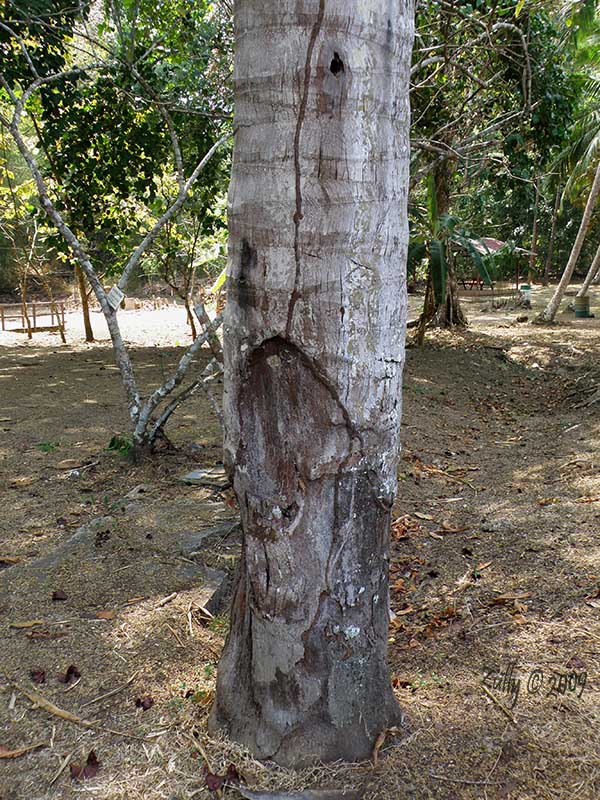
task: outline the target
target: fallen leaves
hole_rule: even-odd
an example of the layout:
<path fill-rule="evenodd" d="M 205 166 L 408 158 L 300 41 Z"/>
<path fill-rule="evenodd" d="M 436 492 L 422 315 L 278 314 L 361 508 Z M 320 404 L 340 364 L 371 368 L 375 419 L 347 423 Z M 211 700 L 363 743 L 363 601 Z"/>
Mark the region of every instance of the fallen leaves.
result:
<path fill-rule="evenodd" d="M 154 704 L 154 699 L 149 695 L 142 698 L 136 698 L 135 702 L 135 706 L 145 711 L 150 709 Z"/>
<path fill-rule="evenodd" d="M 394 520 L 391 526 L 391 538 L 397 541 L 407 539 L 411 531 L 418 527 L 410 517 L 409 515 L 405 515 Z"/>
<path fill-rule="evenodd" d="M 22 562 L 23 559 L 19 557 L 5 556 L 0 556 L 0 568 L 10 567 Z"/>
<path fill-rule="evenodd" d="M 114 620 L 116 616 L 116 612 L 111 610 L 104 610 L 96 613 L 96 619 L 103 620 Z"/>
<path fill-rule="evenodd" d="M 9 628 L 16 629 L 25 629 L 32 628 L 36 626 L 43 625 L 43 620 L 28 620 L 30 621 L 17 622 L 9 624 Z"/>
<path fill-rule="evenodd" d="M 52 594 L 52 601 L 54 602 L 65 601 L 68 599 L 67 595 L 64 591 L 60 590 L 55 590 Z"/>
<path fill-rule="evenodd" d="M 216 792 L 221 790 L 227 785 L 236 785 L 240 783 L 241 778 L 237 769 L 234 764 L 230 764 L 226 770 L 225 774 L 221 775 L 213 773 L 205 767 L 205 780 L 206 786 L 210 792 Z"/>
<path fill-rule="evenodd" d="M 15 759 L 35 750 L 49 746 L 45 743 L 39 743 L 11 750 L 0 744 L 0 759 Z"/>
<path fill-rule="evenodd" d="M 87 758 L 85 764 L 81 765 L 72 762 L 69 766 L 72 779 L 83 780 L 92 778 L 96 776 L 101 765 L 97 758 L 95 751 L 91 750 Z"/>
<path fill-rule="evenodd" d="M 40 668 L 35 668 L 30 671 L 30 676 L 33 681 L 37 684 L 44 684 L 46 680 L 46 673 L 44 669 Z"/>
<path fill-rule="evenodd" d="M 75 665 L 71 664 L 68 667 L 65 673 L 62 673 L 57 676 L 57 678 L 60 683 L 67 684 L 81 677 L 81 674 Z"/>

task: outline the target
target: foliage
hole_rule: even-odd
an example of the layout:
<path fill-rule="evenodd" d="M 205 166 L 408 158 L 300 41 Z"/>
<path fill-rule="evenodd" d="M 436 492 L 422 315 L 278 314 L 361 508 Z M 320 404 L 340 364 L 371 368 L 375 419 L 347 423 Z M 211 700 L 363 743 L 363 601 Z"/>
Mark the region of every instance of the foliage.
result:
<path fill-rule="evenodd" d="M 114 275 L 122 270 L 127 254 L 164 208 L 165 201 L 158 193 L 176 167 L 167 115 L 178 134 L 183 170 L 189 170 L 220 136 L 232 113 L 229 92 L 231 26 L 227 15 L 212 3 L 181 0 L 164 4 L 137 2 L 109 3 L 101 20 L 83 20 L 75 10 L 52 16 L 52 26 L 39 21 L 36 14 L 54 15 L 56 0 L 37 0 L 37 4 L 10 3 L 10 29 L 27 36 L 27 47 L 40 74 L 71 68 L 81 62 L 81 50 L 85 48 L 85 71 L 46 86 L 27 105 L 46 158 L 46 173 L 58 209 L 66 215 L 72 230 L 79 236 L 104 272 Z M 207 168 L 194 196 L 204 221 L 202 235 L 214 236 L 223 219 L 210 210 L 217 196 L 223 193 L 229 166 L 229 152 L 225 147 Z M 3 31 L 2 53 L 10 86 L 25 86 L 32 78 L 31 69 L 13 37 Z M 61 236 L 55 236 L 52 243 L 66 258 L 70 256 Z"/>

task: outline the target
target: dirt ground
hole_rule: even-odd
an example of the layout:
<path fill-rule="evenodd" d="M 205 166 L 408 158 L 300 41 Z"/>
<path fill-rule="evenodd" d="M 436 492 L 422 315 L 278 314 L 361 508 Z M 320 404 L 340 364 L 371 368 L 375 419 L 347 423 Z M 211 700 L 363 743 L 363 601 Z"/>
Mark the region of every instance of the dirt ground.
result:
<path fill-rule="evenodd" d="M 234 745 L 208 736 L 206 722 L 227 621 L 225 608 L 211 619 L 201 610 L 213 581 L 234 571 L 237 534 L 220 533 L 195 557 L 188 546 L 195 533 L 218 524 L 232 530 L 236 512 L 226 491 L 179 482 L 189 469 L 217 466 L 221 455 L 219 426 L 207 402 L 196 396 L 167 430 L 176 448 L 137 468 L 107 447 L 112 435 L 126 431 L 122 392 L 106 340 L 83 346 L 76 316 L 69 319 L 67 346 L 50 334 L 27 342 L 22 335 L 0 333 L 0 800 L 35 800 L 95 797 L 101 800 L 183 800 L 209 798 L 203 767 L 222 773 L 232 761 L 252 788 L 289 790 L 312 786 L 354 789 L 360 798 L 426 800 L 598 800 L 600 793 L 600 477 L 598 472 L 600 387 L 600 322 L 561 315 L 558 327 L 540 328 L 515 321 L 524 311 L 488 310 L 474 299 L 465 304 L 473 326 L 466 332 L 429 334 L 425 348 L 408 347 L 399 489 L 393 525 L 391 660 L 394 687 L 408 724 L 384 741 L 377 764 L 335 765 L 298 773 L 255 761 Z M 167 372 L 189 337 L 181 309 L 122 312 L 123 328 L 148 387 Z M 94 751 L 85 776 L 72 777 Z M 36 746 L 29 752 L 7 759 L 6 752 Z M 545 296 L 537 290 L 533 301 L 539 307 Z"/>

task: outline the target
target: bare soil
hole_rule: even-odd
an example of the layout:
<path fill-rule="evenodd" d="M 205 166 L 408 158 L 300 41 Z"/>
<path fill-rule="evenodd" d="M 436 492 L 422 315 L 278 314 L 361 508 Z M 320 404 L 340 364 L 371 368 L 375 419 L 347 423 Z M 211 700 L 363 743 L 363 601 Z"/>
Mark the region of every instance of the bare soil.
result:
<path fill-rule="evenodd" d="M 425 348 L 409 347 L 405 380 L 403 450 L 393 528 L 391 659 L 394 687 L 408 723 L 402 731 L 388 733 L 376 764 L 330 765 L 299 773 L 258 762 L 232 744 L 207 735 L 206 720 L 227 621 L 225 612 L 209 620 L 202 610 L 212 567 L 231 574 L 235 562 L 236 535 L 213 538 L 200 559 L 181 549 L 191 534 L 236 517 L 229 492 L 181 484 L 179 478 L 190 469 L 215 466 L 221 458 L 219 426 L 207 402 L 196 396 L 173 421 L 168 432 L 174 446 L 139 467 L 105 448 L 113 435 L 127 431 L 122 392 L 107 341 L 82 346 L 76 318 L 70 318 L 68 345 L 45 333 L 28 342 L 22 335 L 0 334 L 0 760 L 0 800 L 38 800 L 92 796 L 106 800 L 210 798 L 203 772 L 206 763 L 221 774 L 234 761 L 249 786 L 274 790 L 318 786 L 356 789 L 360 798 L 462 800 L 597 800 L 600 796 L 600 512 L 599 444 L 600 322 L 561 315 L 558 327 L 542 328 L 515 322 L 526 311 L 486 311 L 473 299 L 465 304 L 473 326 L 464 332 L 429 334 Z M 124 328 L 145 384 L 156 383 L 180 355 L 189 335 L 180 308 L 123 312 Z M 101 765 L 92 777 L 72 778 L 70 764 L 84 765 L 92 749 Z M 59 680 L 72 664 L 81 676 L 66 684 Z M 2 753 L 34 745 L 40 748 L 10 759 Z"/>

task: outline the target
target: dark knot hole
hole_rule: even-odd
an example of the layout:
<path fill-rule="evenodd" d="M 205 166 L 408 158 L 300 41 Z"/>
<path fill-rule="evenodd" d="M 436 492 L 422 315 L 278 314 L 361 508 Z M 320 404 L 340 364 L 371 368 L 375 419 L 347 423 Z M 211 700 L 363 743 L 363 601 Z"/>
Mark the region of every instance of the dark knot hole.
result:
<path fill-rule="evenodd" d="M 344 72 L 344 64 L 338 53 L 334 51 L 334 56 L 331 62 L 330 66 L 330 70 L 334 75 L 338 75 L 339 73 Z"/>

